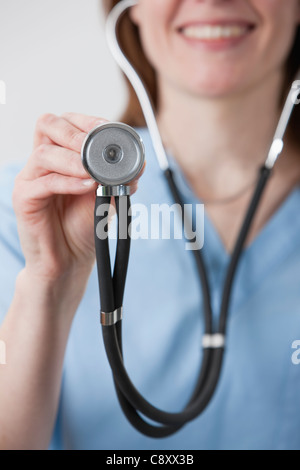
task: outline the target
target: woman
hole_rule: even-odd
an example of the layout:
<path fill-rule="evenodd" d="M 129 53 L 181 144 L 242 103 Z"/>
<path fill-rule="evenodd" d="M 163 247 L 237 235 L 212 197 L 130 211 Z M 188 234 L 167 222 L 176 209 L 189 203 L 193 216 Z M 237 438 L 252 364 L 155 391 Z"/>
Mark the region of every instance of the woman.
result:
<path fill-rule="evenodd" d="M 97 282 L 94 266 L 93 211 L 96 184 L 88 178 L 80 162 L 80 149 L 86 135 L 102 119 L 73 114 L 60 116 L 44 115 L 37 123 L 33 152 L 26 166 L 16 177 L 13 200 L 25 265 L 22 257 L 8 203 L 9 181 L 2 191 L 4 225 L 1 229 L 1 254 L 4 261 L 1 272 L 3 321 L 0 336 L 7 346 L 8 364 L 1 368 L 0 411 L 1 421 L 0 448 L 47 448 L 52 435 L 52 447 L 74 449 L 299 449 L 299 369 L 291 362 L 292 342 L 300 338 L 299 323 L 300 221 L 299 112 L 297 108 L 284 151 L 267 189 L 247 242 L 234 288 L 230 312 L 225 362 L 217 392 L 204 414 L 171 437 L 156 441 L 138 434 L 123 417 L 114 393 L 112 380 L 99 336 Z M 223 280 L 231 251 L 254 187 L 258 169 L 263 163 L 279 117 L 283 94 L 299 66 L 299 36 L 300 6 L 298 0 L 209 0 L 141 0 L 130 12 L 130 18 L 123 27 L 122 35 L 148 84 L 155 102 L 158 122 L 185 203 L 205 202 L 206 209 L 204 256 L 209 274 L 215 320 L 218 315 Z M 202 300 L 192 259 L 178 240 L 154 241 L 137 240 L 134 244 L 126 292 L 125 357 L 133 380 L 150 401 L 174 412 L 185 404 L 196 376 L 201 358 L 199 343 L 203 326 L 199 319 Z M 156 163 L 147 129 L 139 128 L 147 149 L 147 167 L 134 200 L 147 205 L 173 202 Z M 125 120 L 136 127 L 144 126 L 132 92 Z M 12 302 L 8 306 L 14 273 L 19 270 Z M 117 2 L 106 0 L 108 10 Z"/>

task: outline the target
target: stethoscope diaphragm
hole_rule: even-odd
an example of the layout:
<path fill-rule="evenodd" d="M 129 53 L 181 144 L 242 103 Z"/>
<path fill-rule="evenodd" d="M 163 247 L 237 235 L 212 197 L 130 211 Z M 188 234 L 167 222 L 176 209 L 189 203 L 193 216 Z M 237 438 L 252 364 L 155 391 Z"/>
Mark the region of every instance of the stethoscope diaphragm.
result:
<path fill-rule="evenodd" d="M 106 186 L 112 186 L 127 185 L 138 176 L 143 167 L 145 159 L 145 154 L 144 145 L 138 133 L 132 128 L 125 124 L 117 122 L 111 122 L 99 126 L 92 130 L 87 136 L 82 148 L 82 162 L 88 174 L 100 184 Z"/>

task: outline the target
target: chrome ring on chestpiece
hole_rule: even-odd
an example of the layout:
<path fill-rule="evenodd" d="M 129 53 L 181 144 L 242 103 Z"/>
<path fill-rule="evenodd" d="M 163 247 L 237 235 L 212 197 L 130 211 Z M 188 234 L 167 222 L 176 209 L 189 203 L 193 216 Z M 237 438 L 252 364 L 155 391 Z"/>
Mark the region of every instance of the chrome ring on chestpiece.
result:
<path fill-rule="evenodd" d="M 115 186 L 102 186 L 100 185 L 97 189 L 96 193 L 98 197 L 115 197 L 130 196 L 132 192 L 130 186 L 123 185 Z"/>

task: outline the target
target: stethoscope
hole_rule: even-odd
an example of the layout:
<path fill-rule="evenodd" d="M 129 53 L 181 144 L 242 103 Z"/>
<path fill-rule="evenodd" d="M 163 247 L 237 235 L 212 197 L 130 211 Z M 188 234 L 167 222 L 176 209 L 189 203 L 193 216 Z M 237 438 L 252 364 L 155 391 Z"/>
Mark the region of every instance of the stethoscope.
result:
<path fill-rule="evenodd" d="M 265 164 L 260 170 L 256 187 L 236 242 L 228 268 L 224 285 L 218 328 L 214 332 L 209 282 L 201 251 L 196 249 L 192 251 L 196 265 L 203 296 L 204 314 L 203 358 L 197 382 L 191 397 L 186 406 L 181 412 L 174 413 L 166 412 L 155 407 L 141 395 L 130 380 L 123 361 L 122 344 L 122 308 L 131 241 L 128 231 L 131 223 L 130 206 L 130 183 L 142 170 L 145 157 L 143 142 L 135 130 L 123 123 L 109 123 L 98 126 L 88 134 L 82 149 L 82 161 L 89 174 L 100 184 L 96 193 L 95 216 L 95 241 L 101 308 L 101 322 L 105 349 L 112 372 L 116 391 L 122 410 L 132 425 L 142 433 L 150 437 L 161 438 L 169 436 L 200 415 L 209 404 L 216 390 L 221 373 L 225 348 L 226 328 L 233 284 L 244 245 L 263 193 L 275 164 L 284 147 L 284 136 L 295 105 L 299 103 L 298 97 L 300 90 L 300 73 L 293 82 L 277 127 Z M 117 32 L 119 21 L 127 9 L 137 4 L 137 0 L 122 0 L 114 7 L 109 16 L 106 27 L 108 43 L 114 58 L 129 80 L 135 90 L 144 114 L 158 162 L 163 173 L 175 202 L 183 208 L 183 202 L 175 182 L 161 138 L 150 99 L 141 79 L 122 51 L 118 41 Z M 118 220 L 118 236 L 114 268 L 112 274 L 109 248 L 107 216 L 112 197 L 114 198 Z M 157 424 L 150 423 L 144 417 Z"/>

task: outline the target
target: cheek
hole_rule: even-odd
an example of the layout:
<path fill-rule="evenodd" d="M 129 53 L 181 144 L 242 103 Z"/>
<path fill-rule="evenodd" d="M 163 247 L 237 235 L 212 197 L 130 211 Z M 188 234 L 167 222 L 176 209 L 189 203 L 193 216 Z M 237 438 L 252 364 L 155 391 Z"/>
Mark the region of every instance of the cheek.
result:
<path fill-rule="evenodd" d="M 142 28 L 150 27 L 155 30 L 156 27 L 160 27 L 162 23 L 166 23 L 171 21 L 175 15 L 177 9 L 182 0 L 139 0 L 138 6 L 134 7 L 136 12 L 133 18 L 138 24 Z"/>
<path fill-rule="evenodd" d="M 295 20 L 297 15 L 299 15 L 300 5 L 299 0 L 247 0 L 252 8 L 256 10 L 261 16 L 266 17 L 273 17 L 285 15 L 291 15 Z"/>
<path fill-rule="evenodd" d="M 294 42 L 297 24 L 297 16 L 299 5 L 298 0 L 262 0 L 259 2 L 255 1 L 259 4 L 262 19 L 261 50 L 262 67 L 264 59 L 267 67 L 275 69 L 280 67 L 283 68 Z"/>
<path fill-rule="evenodd" d="M 176 9 L 176 5 L 182 0 L 140 0 L 140 7 L 138 23 L 142 45 L 147 58 L 154 68 L 160 68 L 167 60 L 170 45 L 169 42 L 168 25 L 172 22 Z"/>
<path fill-rule="evenodd" d="M 278 47 L 278 56 L 282 50 L 287 53 L 291 46 L 294 38 L 295 30 L 299 20 L 300 2 L 299 0 L 249 0 L 254 10 L 255 10 L 260 21 L 262 36 L 262 46 L 264 46 L 263 37 L 269 43 L 273 42 L 274 50 Z M 266 47 L 271 44 L 265 44 Z"/>

